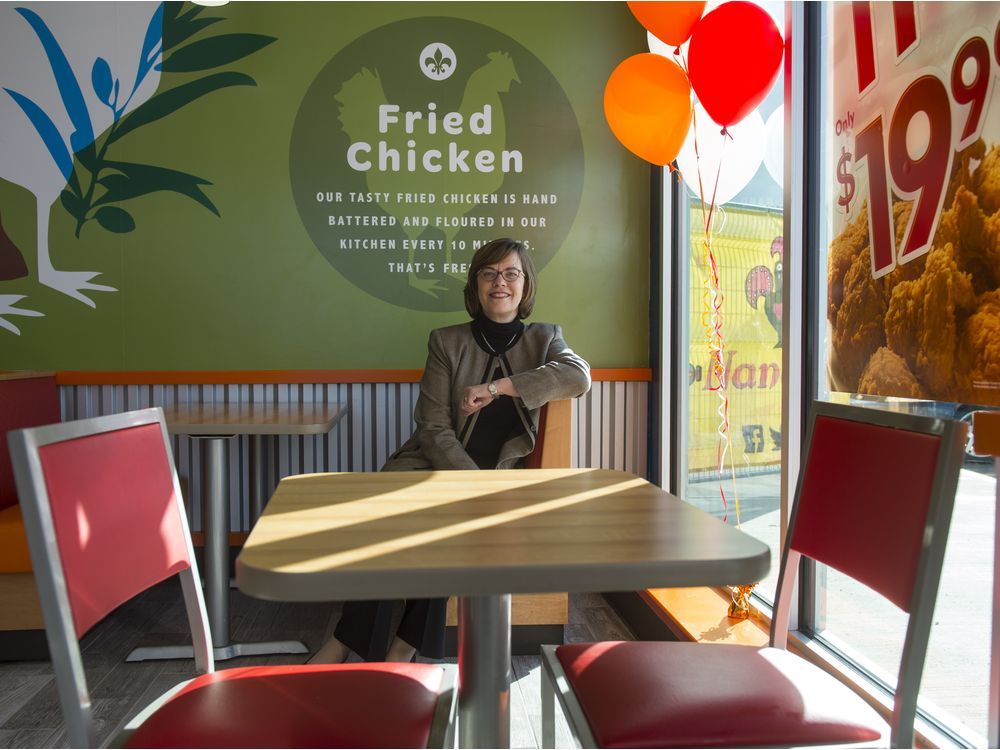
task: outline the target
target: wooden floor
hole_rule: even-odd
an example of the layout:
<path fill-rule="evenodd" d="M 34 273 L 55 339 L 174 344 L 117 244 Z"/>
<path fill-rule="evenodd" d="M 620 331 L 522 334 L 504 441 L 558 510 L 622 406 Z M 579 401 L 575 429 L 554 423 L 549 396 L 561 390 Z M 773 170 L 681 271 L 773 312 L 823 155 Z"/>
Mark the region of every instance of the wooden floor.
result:
<path fill-rule="evenodd" d="M 178 682 L 193 676 L 193 660 L 125 664 L 123 659 L 137 645 L 179 644 L 187 628 L 178 584 L 169 580 L 130 602 L 93 629 L 82 642 L 85 666 L 100 737 L 105 746 L 119 728 L 156 696 Z M 0 662 L 0 748 L 67 746 L 52 672 L 48 662 Z M 251 599 L 234 590 L 231 602 L 232 637 L 235 642 L 283 639 L 299 639 L 315 650 L 332 632 L 341 613 L 338 604 L 278 604 Z M 539 664 L 538 657 L 513 657 L 514 684 L 511 689 L 511 748 L 536 748 L 540 745 Z M 632 634 L 601 596 L 594 594 L 570 595 L 570 621 L 565 636 L 568 642 L 611 639 L 633 639 Z M 303 662 L 305 656 L 245 657 L 218 663 L 218 668 Z M 557 711 L 557 747 L 571 747 L 568 731 Z"/>

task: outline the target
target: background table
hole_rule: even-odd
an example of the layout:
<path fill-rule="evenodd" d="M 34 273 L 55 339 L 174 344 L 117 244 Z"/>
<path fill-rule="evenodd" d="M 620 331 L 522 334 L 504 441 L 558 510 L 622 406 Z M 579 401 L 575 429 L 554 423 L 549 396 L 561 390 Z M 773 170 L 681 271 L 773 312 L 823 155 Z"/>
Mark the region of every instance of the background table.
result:
<path fill-rule="evenodd" d="M 186 434 L 202 443 L 202 468 L 205 596 L 216 661 L 240 656 L 307 652 L 305 645 L 297 641 L 277 641 L 243 644 L 230 644 L 229 623 L 229 505 L 228 478 L 224 469 L 225 441 L 237 435 L 251 435 L 250 472 L 252 478 L 250 503 L 252 521 L 259 517 L 265 476 L 261 435 L 317 435 L 327 433 L 347 412 L 344 404 L 305 403 L 301 404 L 276 403 L 272 404 L 224 405 L 187 404 L 163 407 L 169 434 Z M 189 646 L 139 647 L 128 656 L 128 662 L 155 659 L 191 658 L 193 650 Z"/>
<path fill-rule="evenodd" d="M 587 469 L 348 473 L 301 475 L 283 478 L 236 562 L 236 578 L 241 591 L 263 599 L 301 601 L 459 596 L 460 742 L 465 747 L 509 747 L 510 593 L 636 590 L 644 588 L 747 583 L 761 578 L 768 570 L 770 553 L 767 546 L 635 476 L 618 471 Z"/>

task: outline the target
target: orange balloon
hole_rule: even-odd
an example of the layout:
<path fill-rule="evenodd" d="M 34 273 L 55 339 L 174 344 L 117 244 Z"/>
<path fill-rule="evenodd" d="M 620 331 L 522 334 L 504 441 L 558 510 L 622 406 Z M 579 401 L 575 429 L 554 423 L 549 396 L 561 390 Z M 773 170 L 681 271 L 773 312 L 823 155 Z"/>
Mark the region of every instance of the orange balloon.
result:
<path fill-rule="evenodd" d="M 635 54 L 621 62 L 611 75 L 605 87 L 604 106 L 606 119 L 612 131 L 620 142 L 634 154 L 651 163 L 663 166 L 673 161 L 685 141 L 692 118 L 691 88 L 687 77 L 678 65 L 665 57 L 650 53 Z"/>
<path fill-rule="evenodd" d="M 627 5 L 637 20 L 649 31 L 660 40 L 668 44 L 679 46 L 690 37 L 694 26 L 702 16 L 706 2 L 630 0 Z"/>

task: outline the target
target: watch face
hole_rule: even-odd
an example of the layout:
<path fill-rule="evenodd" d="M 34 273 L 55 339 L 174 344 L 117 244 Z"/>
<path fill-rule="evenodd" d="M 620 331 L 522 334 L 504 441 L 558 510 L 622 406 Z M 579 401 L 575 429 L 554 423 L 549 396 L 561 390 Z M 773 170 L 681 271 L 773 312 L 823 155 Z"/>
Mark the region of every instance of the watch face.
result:
<path fill-rule="evenodd" d="M 489 393 L 495 400 L 498 396 L 498 392 L 495 383 L 491 382 L 487 385 Z"/>

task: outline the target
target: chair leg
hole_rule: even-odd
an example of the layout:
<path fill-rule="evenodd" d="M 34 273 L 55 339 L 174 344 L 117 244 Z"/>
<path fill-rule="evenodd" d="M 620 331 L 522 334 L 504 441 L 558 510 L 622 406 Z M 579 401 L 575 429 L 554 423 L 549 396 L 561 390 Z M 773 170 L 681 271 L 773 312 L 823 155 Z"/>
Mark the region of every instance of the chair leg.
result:
<path fill-rule="evenodd" d="M 456 746 L 457 692 L 457 668 L 453 665 L 440 665 L 444 672 L 444 676 L 428 741 L 427 748 L 442 748 L 448 750 L 453 750 Z"/>
<path fill-rule="evenodd" d="M 542 727 L 541 748 L 555 748 L 555 718 L 554 714 L 555 702 L 554 689 L 544 664 L 540 670 L 541 692 L 541 721 Z"/>
<path fill-rule="evenodd" d="M 598 746 L 590 728 L 583 710 L 568 683 L 567 678 L 556 656 L 556 646 L 544 645 L 540 649 L 541 663 L 541 686 L 540 695 L 542 706 L 542 748 L 555 748 L 555 732 L 554 699 L 558 699 L 562 715 L 565 719 L 575 745 L 582 748 L 597 748 Z"/>

